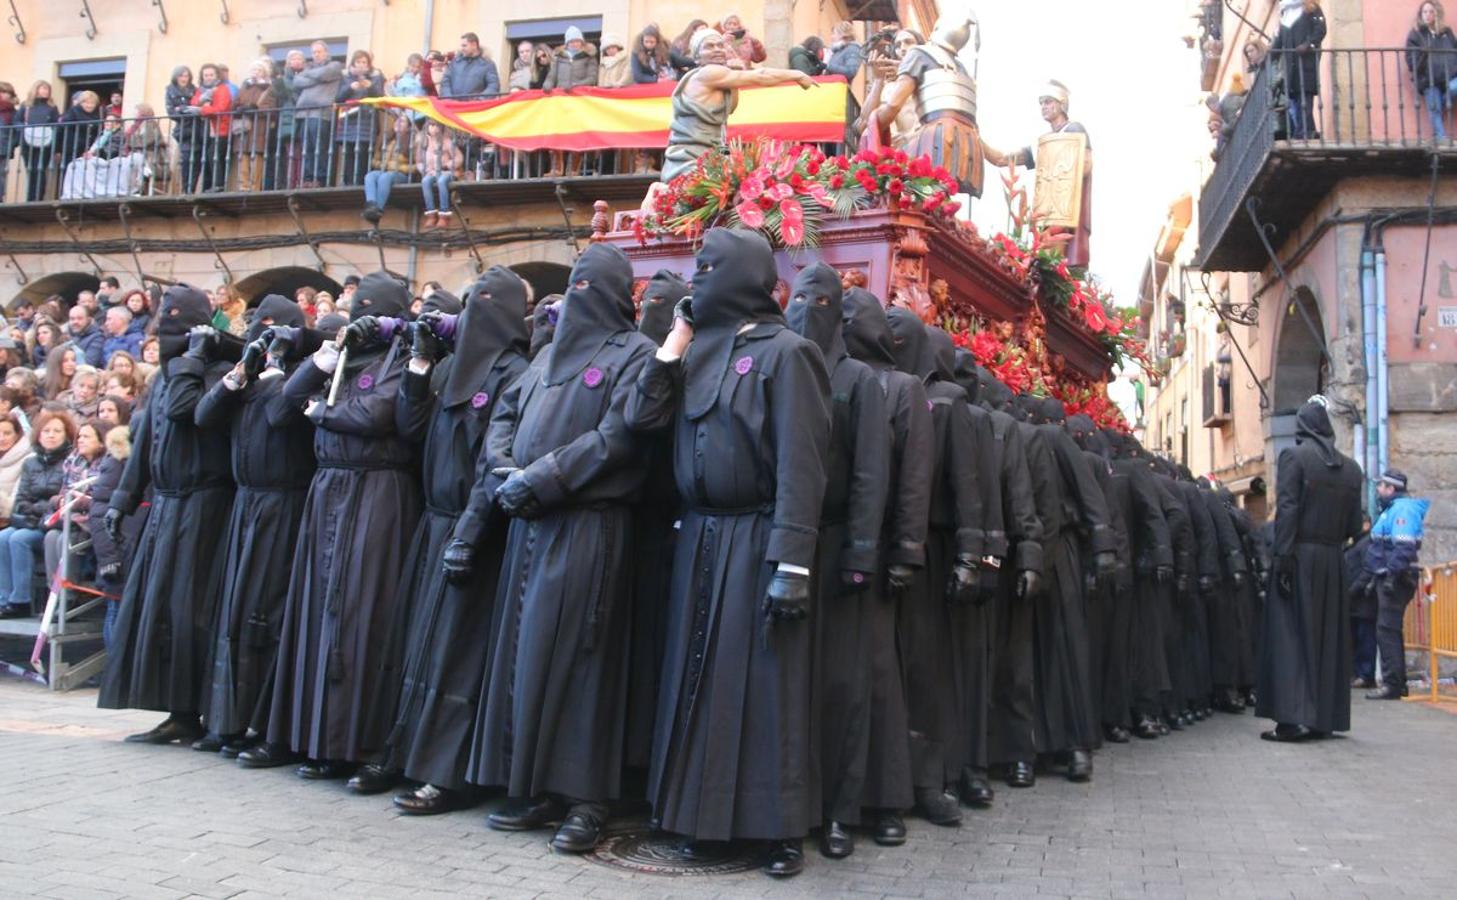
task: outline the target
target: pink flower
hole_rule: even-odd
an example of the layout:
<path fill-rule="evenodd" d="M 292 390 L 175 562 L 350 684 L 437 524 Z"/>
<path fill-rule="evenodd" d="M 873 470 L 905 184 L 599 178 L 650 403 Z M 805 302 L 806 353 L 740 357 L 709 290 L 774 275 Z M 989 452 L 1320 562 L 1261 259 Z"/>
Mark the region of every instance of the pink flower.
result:
<path fill-rule="evenodd" d="M 804 191 L 806 194 L 826 208 L 834 208 L 834 202 L 829 196 L 824 186 L 817 182 L 810 182 L 805 186 Z"/>
<path fill-rule="evenodd" d="M 802 219 L 792 220 L 785 218 L 781 224 L 781 235 L 785 246 L 796 246 L 802 243 L 805 237 L 805 228 Z"/>
<path fill-rule="evenodd" d="M 791 199 L 786 199 L 780 202 L 780 210 L 785 222 L 802 223 L 804 218 L 804 211 L 802 206 L 797 200 Z"/>
<path fill-rule="evenodd" d="M 750 201 L 757 200 L 763 193 L 765 189 L 763 181 L 757 176 L 752 176 L 741 183 L 739 191 L 743 199 Z"/>
<path fill-rule="evenodd" d="M 756 229 L 762 227 L 764 223 L 764 213 L 754 202 L 745 201 L 735 206 L 735 212 L 742 223 L 747 227 Z"/>
<path fill-rule="evenodd" d="M 784 201 L 794 196 L 794 189 L 789 185 L 781 182 L 773 185 L 766 190 L 767 195 L 777 201 Z"/>
<path fill-rule="evenodd" d="M 794 169 L 797 162 L 797 158 L 792 156 L 787 156 L 775 167 L 775 177 L 781 180 L 787 179 Z"/>

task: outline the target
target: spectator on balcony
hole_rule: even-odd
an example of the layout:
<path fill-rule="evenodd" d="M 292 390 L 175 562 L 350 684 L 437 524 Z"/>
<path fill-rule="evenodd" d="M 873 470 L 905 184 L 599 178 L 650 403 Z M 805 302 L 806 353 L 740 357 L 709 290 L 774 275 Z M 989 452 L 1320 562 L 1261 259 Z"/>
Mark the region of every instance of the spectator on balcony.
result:
<path fill-rule="evenodd" d="M 262 185 L 270 151 L 270 136 L 274 130 L 273 123 L 277 116 L 278 99 L 274 92 L 275 81 L 272 60 L 263 56 L 252 64 L 248 76 L 238 90 L 232 124 L 234 149 L 237 155 L 237 189 L 250 192 L 259 190 Z"/>
<path fill-rule="evenodd" d="M 100 368 L 104 363 L 104 349 L 105 337 L 95 323 L 89 308 L 78 302 L 68 313 L 68 333 L 69 339 L 84 357 L 84 363 Z"/>
<path fill-rule="evenodd" d="M 1269 48 L 1265 41 L 1257 36 L 1252 36 L 1246 42 L 1243 48 L 1243 54 L 1245 62 L 1245 70 L 1252 83 L 1255 75 L 1264 64 L 1268 56 Z"/>
<path fill-rule="evenodd" d="M 595 86 L 598 82 L 599 66 L 595 47 L 586 42 L 580 29 L 575 26 L 568 26 L 564 36 L 564 43 L 554 54 L 551 67 L 542 86 L 544 90 L 567 89 L 583 86 Z"/>
<path fill-rule="evenodd" d="M 14 152 L 18 139 L 15 130 L 11 127 L 15 120 L 17 96 L 13 84 L 0 80 L 0 203 L 6 202 L 7 196 L 9 160 Z"/>
<path fill-rule="evenodd" d="M 439 50 L 430 50 L 425 57 L 425 62 L 420 74 L 420 79 L 427 96 L 439 97 L 439 86 L 444 79 L 448 61 L 444 55 Z"/>
<path fill-rule="evenodd" d="M 334 101 L 343 78 L 343 64 L 331 58 L 328 46 L 324 41 L 315 41 L 310 47 L 311 61 L 301 70 L 290 69 L 284 78 L 289 90 L 295 93 L 294 134 L 302 158 L 300 186 L 306 189 L 318 188 L 328 175 Z"/>
<path fill-rule="evenodd" d="M 272 90 L 278 111 L 277 116 L 272 119 L 268 144 L 271 152 L 266 157 L 269 163 L 264 172 L 263 190 L 272 190 L 278 187 L 290 187 L 296 183 L 297 170 L 291 171 L 291 167 L 296 167 L 299 157 L 299 146 L 296 140 L 298 129 L 296 118 L 297 99 L 300 88 L 293 84 L 293 77 L 306 69 L 307 59 L 300 50 L 292 50 L 286 55 L 282 68 L 275 72 Z"/>
<path fill-rule="evenodd" d="M 348 105 L 339 110 L 336 140 L 342 147 L 340 186 L 360 186 L 370 166 L 370 157 L 376 129 L 377 111 L 373 106 L 357 103 L 366 98 L 383 96 L 383 76 L 373 65 L 372 55 L 367 50 L 357 50 L 351 55 L 349 77 L 340 83 L 335 99 L 336 103 Z"/>
<path fill-rule="evenodd" d="M 171 134 L 177 147 L 177 164 L 181 178 L 178 189 L 179 193 L 190 192 L 197 179 L 200 160 L 206 135 L 205 125 L 191 108 L 193 96 L 196 92 L 191 69 L 183 64 L 174 68 L 164 96 L 164 106 L 172 124 Z"/>
<path fill-rule="evenodd" d="M 422 74 L 425 69 L 425 60 L 421 54 L 413 53 L 408 56 L 405 70 L 385 85 L 385 95 L 393 97 L 427 97 L 428 92 L 422 80 Z M 404 121 L 417 122 L 423 118 L 423 114 L 411 111 L 396 118 L 396 122 Z"/>
<path fill-rule="evenodd" d="M 811 35 L 790 50 L 788 58 L 789 68 L 803 72 L 812 77 L 824 74 L 825 68 L 822 58 L 825 48 L 824 40 L 816 35 Z"/>
<path fill-rule="evenodd" d="M 408 182 L 415 170 L 411 157 L 411 150 L 416 131 L 407 118 L 401 118 L 392 131 L 382 150 L 376 167 L 366 174 L 364 182 L 365 206 L 360 217 L 372 224 L 378 223 L 382 218 L 394 185 Z"/>
<path fill-rule="evenodd" d="M 1452 107 L 1454 95 L 1457 95 L 1457 36 L 1444 20 L 1444 9 L 1437 0 L 1427 0 L 1420 5 L 1416 24 L 1406 39 L 1406 62 L 1418 94 L 1423 97 L 1431 121 L 1434 137 L 1444 141 L 1448 135 L 1445 124 L 1445 117 Z"/>
<path fill-rule="evenodd" d="M 460 99 L 486 99 L 498 96 L 501 92 L 499 72 L 494 61 L 483 52 L 477 34 L 468 31 L 460 37 L 459 51 L 446 67 L 443 80 L 439 84 L 439 97 Z"/>
<path fill-rule="evenodd" d="M 142 334 L 130 332 L 132 313 L 123 305 L 114 305 L 106 311 L 104 321 L 106 336 L 103 345 L 104 362 L 110 369 L 111 362 L 117 353 L 125 352 L 133 357 L 140 353 Z"/>
<path fill-rule="evenodd" d="M 0 527 L 8 525 L 23 464 L 33 453 L 32 445 L 26 439 L 15 411 L 7 411 L 0 418 Z M 16 393 L 8 387 L 0 387 L 0 407 L 17 403 Z"/>
<path fill-rule="evenodd" d="M 219 68 L 210 62 L 199 69 L 199 84 L 187 109 L 197 116 L 205 129 L 196 175 L 201 179 L 196 182 L 185 179 L 184 194 L 200 189 L 205 192 L 217 192 L 225 189 L 231 123 L 232 95 L 220 78 Z"/>
<path fill-rule="evenodd" d="M 1232 75 L 1229 89 L 1223 96 L 1213 100 L 1211 105 L 1213 128 L 1216 144 L 1212 158 L 1217 161 L 1222 157 L 1225 149 L 1233 136 L 1235 126 L 1246 99 L 1246 92 L 1243 74 L 1237 72 Z"/>
<path fill-rule="evenodd" d="M 690 64 L 684 67 L 684 71 L 693 67 L 693 56 L 691 47 L 693 34 L 702 29 L 711 27 L 706 20 L 694 18 L 687 26 L 671 43 L 670 50 L 682 58 L 688 60 Z"/>
<path fill-rule="evenodd" d="M 535 46 L 531 41 L 523 40 L 516 45 L 516 54 L 512 61 L 510 73 L 508 77 L 507 92 L 512 93 L 533 89 L 537 76 L 537 69 L 535 63 Z"/>
<path fill-rule="evenodd" d="M 1288 100 L 1289 137 L 1293 140 L 1319 139 L 1314 110 L 1315 99 L 1319 94 L 1319 51 L 1327 32 L 1325 16 L 1317 0 L 1280 0 L 1280 29 L 1271 49 L 1282 62 Z"/>
<path fill-rule="evenodd" d="M 239 86 L 230 80 L 230 70 L 228 65 L 224 64 L 217 64 L 219 83 L 223 85 L 228 89 L 231 99 L 235 105 L 240 90 Z"/>
<path fill-rule="evenodd" d="M 422 189 L 425 209 L 421 229 L 447 227 L 452 219 L 449 190 L 452 180 L 458 177 L 461 166 L 461 151 L 440 123 L 432 120 L 426 126 L 417 139 L 415 153 L 416 168 L 422 177 Z"/>
<path fill-rule="evenodd" d="M 136 116 L 125 128 L 125 145 L 127 153 L 136 158 L 139 193 L 152 194 L 159 185 L 165 184 L 168 177 L 168 143 L 162 131 L 153 106 L 147 103 L 139 103 L 136 107 Z"/>
<path fill-rule="evenodd" d="M 26 202 L 36 202 L 45 199 L 47 179 L 50 167 L 56 157 L 56 134 L 61 115 L 52 99 L 52 88 L 49 82 L 40 79 L 34 83 L 27 96 L 26 101 L 18 110 L 13 123 L 19 132 L 20 157 L 25 165 L 27 176 Z"/>
<path fill-rule="evenodd" d="M 62 173 L 70 163 L 84 154 L 91 146 L 101 132 L 102 120 L 100 97 L 93 90 L 76 93 L 73 104 L 61 115 L 57 138 L 58 142 L 57 152 L 59 169 Z"/>
<path fill-rule="evenodd" d="M 543 42 L 535 45 L 534 55 L 535 73 L 532 83 L 532 88 L 538 90 L 542 89 L 553 65 L 554 51 L 549 44 Z"/>
<path fill-rule="evenodd" d="M 610 88 L 625 87 L 634 83 L 630 57 L 625 51 L 622 40 L 612 33 L 605 33 L 601 40 L 601 57 L 599 61 L 597 83 L 599 87 Z"/>
<path fill-rule="evenodd" d="M 750 34 L 739 14 L 730 14 L 722 18 L 717 30 L 723 34 L 728 51 L 728 68 L 747 69 L 766 62 L 767 54 L 761 41 Z"/>
<path fill-rule="evenodd" d="M 109 100 L 105 108 L 104 113 L 108 115 L 114 115 L 119 119 L 124 117 L 124 100 L 122 91 L 112 91 L 109 96 Z"/>
<path fill-rule="evenodd" d="M 64 172 L 60 197 L 64 199 L 125 196 L 133 192 L 132 177 L 133 161 L 126 152 L 124 131 L 120 118 L 108 113 L 103 121 L 102 130 L 80 156 L 67 165 Z"/>
<path fill-rule="evenodd" d="M 651 84 L 660 81 L 677 81 L 683 73 L 694 66 L 692 59 L 674 50 L 664 39 L 657 24 L 649 24 L 635 37 L 631 61 L 633 81 L 639 84 Z"/>
<path fill-rule="evenodd" d="M 32 597 L 32 573 L 41 553 L 46 519 L 51 514 L 51 499 L 59 494 L 63 477 L 63 465 L 75 440 L 76 425 L 67 413 L 46 411 L 36 418 L 32 434 L 33 455 L 23 462 L 8 526 L 0 532 L 0 619 L 28 615 Z"/>

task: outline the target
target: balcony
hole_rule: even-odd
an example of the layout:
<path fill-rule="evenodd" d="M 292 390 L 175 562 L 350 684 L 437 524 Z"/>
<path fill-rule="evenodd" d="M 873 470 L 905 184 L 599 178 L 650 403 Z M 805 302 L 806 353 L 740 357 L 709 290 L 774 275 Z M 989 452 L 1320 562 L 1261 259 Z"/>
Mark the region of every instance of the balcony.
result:
<path fill-rule="evenodd" d="M 1232 424 L 1232 394 L 1229 367 L 1227 363 L 1206 365 L 1202 374 L 1203 426 L 1207 428 L 1222 428 Z"/>
<path fill-rule="evenodd" d="M 1230 140 L 1201 195 L 1197 267 L 1206 271 L 1260 271 L 1270 260 L 1248 205 L 1254 199 L 1254 215 L 1267 227 L 1269 243 L 1277 249 L 1341 179 L 1364 175 L 1430 176 L 1433 153 L 1441 156 L 1444 170 L 1457 163 L 1457 141 L 1435 138 L 1432 122 L 1408 72 L 1405 49 L 1322 50 L 1318 56 L 1319 92 L 1307 116 L 1291 112 L 1303 90 L 1303 79 L 1289 85 L 1284 75 L 1288 58 L 1295 73 L 1294 51 L 1273 52 L 1254 80 Z M 1446 131 L 1457 133 L 1449 113 Z"/>

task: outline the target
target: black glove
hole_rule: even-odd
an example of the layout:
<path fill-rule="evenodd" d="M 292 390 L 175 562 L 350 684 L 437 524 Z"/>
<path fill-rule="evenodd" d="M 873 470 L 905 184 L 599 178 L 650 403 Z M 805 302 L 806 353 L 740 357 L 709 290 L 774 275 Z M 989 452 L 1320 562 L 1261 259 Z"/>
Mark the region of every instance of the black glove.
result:
<path fill-rule="evenodd" d="M 1215 588 L 1215 583 L 1214 578 L 1207 576 L 1200 576 L 1198 580 L 1198 587 L 1200 592 L 1205 595 L 1212 594 Z"/>
<path fill-rule="evenodd" d="M 1026 599 L 1037 595 L 1042 588 L 1040 573 L 1029 569 L 1019 572 L 1016 587 L 1016 591 L 1018 599 Z"/>
<path fill-rule="evenodd" d="M 447 545 L 442 556 L 442 567 L 447 581 L 453 584 L 459 584 L 468 579 L 473 568 L 475 552 L 474 547 L 469 543 L 458 538 L 453 538 Z"/>
<path fill-rule="evenodd" d="M 256 378 L 263 368 L 266 360 L 267 345 L 261 338 L 248 344 L 244 351 L 241 361 L 243 373 L 250 379 Z"/>
<path fill-rule="evenodd" d="M 1112 551 L 1102 551 L 1094 555 L 1094 577 L 1099 587 L 1105 594 L 1109 594 L 1116 589 L 1116 575 L 1118 563 L 1116 553 Z"/>
<path fill-rule="evenodd" d="M 103 523 L 106 533 L 115 542 L 120 542 L 122 538 L 122 526 L 125 516 L 120 510 L 113 508 L 108 508 L 104 515 Z"/>
<path fill-rule="evenodd" d="M 495 499 L 505 513 L 511 516 L 521 518 L 533 518 L 540 513 L 540 503 L 529 483 L 521 471 L 517 469 L 496 489 Z"/>
<path fill-rule="evenodd" d="M 444 341 L 437 337 L 429 324 L 423 321 L 417 321 L 410 330 L 411 338 L 411 358 L 423 359 L 433 364 L 445 356 L 447 351 Z"/>
<path fill-rule="evenodd" d="M 288 326 L 273 326 L 265 330 L 265 335 L 268 340 L 268 353 L 276 359 L 281 360 L 286 358 L 293 353 L 297 345 L 299 330 Z"/>
<path fill-rule="evenodd" d="M 188 348 L 184 355 L 189 358 L 206 362 L 211 359 L 212 353 L 219 341 L 218 332 L 213 327 L 206 325 L 194 326 L 189 332 L 188 339 Z"/>
<path fill-rule="evenodd" d="M 379 319 L 375 316 L 365 315 L 350 323 L 345 330 L 344 341 L 344 347 L 352 351 L 374 343 L 378 338 L 380 331 Z"/>
<path fill-rule="evenodd" d="M 1156 583 L 1162 584 L 1166 584 L 1172 581 L 1174 576 L 1174 571 L 1171 566 L 1161 565 L 1155 568 L 1155 577 Z"/>
<path fill-rule="evenodd" d="M 765 602 L 765 613 L 768 618 L 786 621 L 793 621 L 805 619 L 808 613 L 809 579 L 806 575 L 782 571 L 776 571 L 768 587 Z"/>
<path fill-rule="evenodd" d="M 887 577 L 887 600 L 897 599 L 912 586 L 915 576 L 916 568 L 903 564 L 889 564 L 886 569 Z"/>
<path fill-rule="evenodd" d="M 692 295 L 690 294 L 681 298 L 674 306 L 673 314 L 675 318 L 681 318 L 691 327 L 694 323 L 692 304 Z"/>
<path fill-rule="evenodd" d="M 953 567 L 952 577 L 948 587 L 948 599 L 959 605 L 970 604 L 978 599 L 978 583 L 979 575 L 976 557 L 970 554 L 958 554 Z"/>
<path fill-rule="evenodd" d="M 867 589 L 873 582 L 874 578 L 872 574 L 856 570 L 846 569 L 841 571 L 841 587 L 843 593 L 858 593 Z"/>

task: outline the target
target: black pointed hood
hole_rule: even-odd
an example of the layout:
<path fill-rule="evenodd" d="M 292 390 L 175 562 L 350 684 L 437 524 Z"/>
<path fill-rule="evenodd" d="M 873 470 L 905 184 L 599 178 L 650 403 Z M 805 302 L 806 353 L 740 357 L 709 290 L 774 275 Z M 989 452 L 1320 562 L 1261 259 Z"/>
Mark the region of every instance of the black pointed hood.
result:
<path fill-rule="evenodd" d="M 886 311 L 886 316 L 893 339 L 893 350 L 896 360 L 896 367 L 901 371 L 914 376 L 927 383 L 934 379 L 936 368 L 935 354 L 924 324 L 911 310 L 899 307 L 894 307 Z"/>
<path fill-rule="evenodd" d="M 651 278 L 644 289 L 641 300 L 638 330 L 659 345 L 663 345 L 673 326 L 673 315 L 676 304 L 691 291 L 688 283 L 678 275 L 666 269 L 660 269 Z"/>
<path fill-rule="evenodd" d="M 388 318 L 407 318 L 412 297 L 404 284 L 388 272 L 381 270 L 367 275 L 362 278 L 350 306 L 349 320 L 353 322 L 367 315 Z"/>
<path fill-rule="evenodd" d="M 933 380 L 955 383 L 955 346 L 949 334 L 939 327 L 932 325 L 926 325 L 926 331 L 929 345 L 933 355 L 935 376 Z"/>
<path fill-rule="evenodd" d="M 979 368 L 972 353 L 964 348 L 955 348 L 954 355 L 954 380 L 966 393 L 970 403 L 977 404 L 980 394 L 981 384 Z"/>
<path fill-rule="evenodd" d="M 524 357 L 529 349 L 529 337 L 525 323 L 526 287 L 521 278 L 508 268 L 495 266 L 486 271 L 467 291 L 463 311 L 456 323 L 453 362 L 441 396 L 443 405 L 448 408 L 472 401 L 488 375 L 503 355 L 515 353 Z"/>
<path fill-rule="evenodd" d="M 706 233 L 696 258 L 691 307 L 694 320 L 694 335 L 685 364 L 685 410 L 690 421 L 703 417 L 716 405 L 738 332 L 747 323 L 785 324 L 783 314 L 772 295 L 778 276 L 771 247 L 761 233 L 744 229 L 712 228 Z"/>
<path fill-rule="evenodd" d="M 821 261 L 801 271 L 794 280 L 785 316 L 790 328 L 802 337 L 816 344 L 823 354 L 827 369 L 833 372 L 838 363 L 847 356 L 847 349 L 842 335 L 843 323 L 843 290 L 839 273 Z"/>
<path fill-rule="evenodd" d="M 437 289 L 423 299 L 421 306 L 421 313 L 430 312 L 437 312 L 448 315 L 460 315 L 463 309 L 462 301 L 454 294 L 443 289 Z"/>
<path fill-rule="evenodd" d="M 159 341 L 159 349 L 163 362 L 182 355 L 187 349 L 189 332 L 193 327 L 210 324 L 213 315 L 211 305 L 206 295 L 200 290 L 184 283 L 178 283 L 167 288 L 163 296 L 158 313 L 156 331 Z"/>
<path fill-rule="evenodd" d="M 286 297 L 275 294 L 268 294 L 255 307 L 245 338 L 248 342 L 256 341 L 265 329 L 271 326 L 303 327 L 305 323 L 305 316 L 296 302 Z"/>
<path fill-rule="evenodd" d="M 992 409 L 1010 413 L 1014 405 L 1014 396 L 1011 390 L 984 367 L 978 366 L 977 371 L 982 400 Z"/>
<path fill-rule="evenodd" d="M 1325 404 L 1312 400 L 1306 402 L 1299 410 L 1296 417 L 1296 433 L 1297 441 L 1308 441 L 1317 447 L 1318 452 L 1327 467 L 1336 468 L 1341 464 L 1340 456 L 1334 445 L 1334 432 Z"/>
<path fill-rule="evenodd" d="M 551 385 L 561 384 L 583 372 L 609 339 L 619 333 L 635 329 L 631 291 L 632 274 L 630 261 L 621 249 L 613 245 L 600 243 L 588 246 L 578 259 L 569 277 L 568 288 L 561 305 L 546 367 L 546 384 Z"/>
<path fill-rule="evenodd" d="M 1037 400 L 1030 409 L 1034 422 L 1042 424 L 1062 425 L 1066 419 L 1065 405 L 1054 397 L 1045 397 Z"/>
<path fill-rule="evenodd" d="M 895 368 L 894 338 L 880 300 L 871 293 L 861 288 L 853 288 L 845 293 L 842 301 L 843 311 L 842 335 L 849 355 L 879 371 Z"/>

